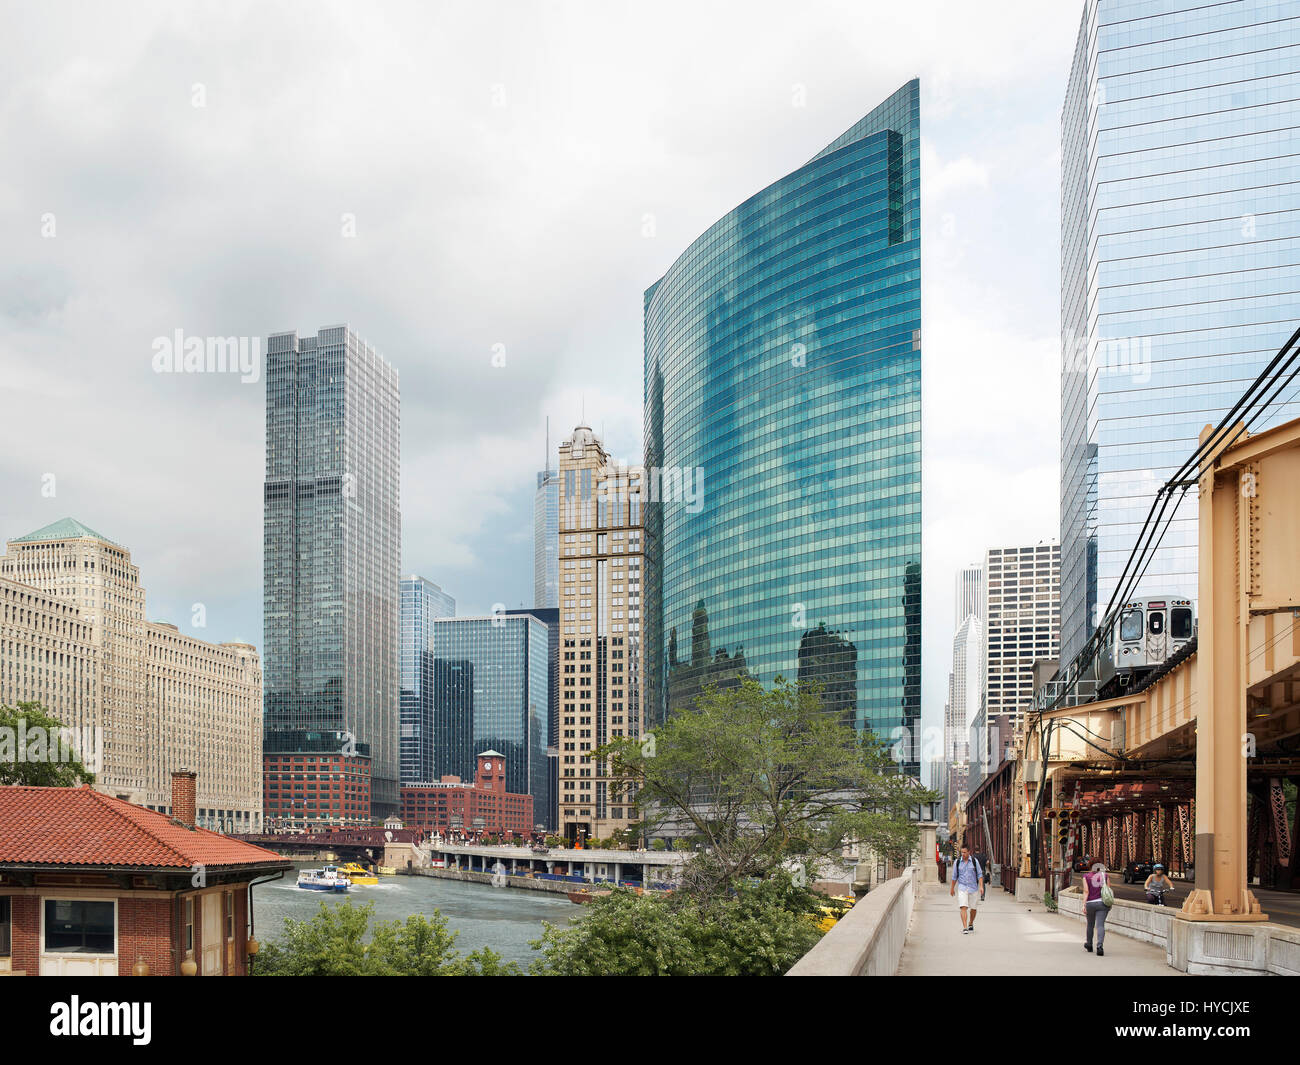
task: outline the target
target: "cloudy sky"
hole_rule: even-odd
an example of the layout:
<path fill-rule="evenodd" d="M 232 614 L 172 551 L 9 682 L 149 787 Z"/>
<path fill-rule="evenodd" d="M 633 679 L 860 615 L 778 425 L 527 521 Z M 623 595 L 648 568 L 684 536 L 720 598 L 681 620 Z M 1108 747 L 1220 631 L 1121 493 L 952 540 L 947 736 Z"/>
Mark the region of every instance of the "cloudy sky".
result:
<path fill-rule="evenodd" d="M 451 590 L 465 613 L 532 603 L 531 498 L 550 416 L 552 444 L 585 414 L 617 456 L 636 460 L 641 449 L 641 295 L 703 229 L 748 196 L 802 163 L 913 75 L 922 83 L 925 529 L 925 719 L 938 723 L 947 689 L 955 570 L 993 545 L 1057 537 L 1058 117 L 1081 2 L 845 2 L 329 3 L 8 4 L 0 90 L 0 227 L 5 253 L 0 261 L 0 538 L 72 515 L 129 548 L 146 584 L 149 614 L 209 639 L 260 641 L 264 386 L 229 375 L 158 375 L 151 368 L 154 338 L 173 335 L 257 337 L 348 321 L 401 371 L 404 566 Z M 194 603 L 206 607 L 206 629 L 191 626 Z"/>

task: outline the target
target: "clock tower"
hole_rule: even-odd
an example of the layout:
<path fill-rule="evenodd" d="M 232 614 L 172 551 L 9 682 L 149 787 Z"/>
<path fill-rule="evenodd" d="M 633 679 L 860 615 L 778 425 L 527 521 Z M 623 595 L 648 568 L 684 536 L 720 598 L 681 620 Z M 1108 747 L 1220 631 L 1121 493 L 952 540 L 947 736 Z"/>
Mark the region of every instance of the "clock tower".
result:
<path fill-rule="evenodd" d="M 480 753 L 477 757 L 477 765 L 476 784 L 479 789 L 504 793 L 506 789 L 505 776 L 505 763 L 504 756 L 494 750 L 490 750 Z"/>

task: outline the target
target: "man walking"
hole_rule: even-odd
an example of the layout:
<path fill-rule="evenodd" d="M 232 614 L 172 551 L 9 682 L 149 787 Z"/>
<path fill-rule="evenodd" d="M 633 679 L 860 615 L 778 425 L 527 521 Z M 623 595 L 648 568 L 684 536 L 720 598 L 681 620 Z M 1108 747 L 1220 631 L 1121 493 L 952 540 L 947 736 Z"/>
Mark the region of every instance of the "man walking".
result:
<path fill-rule="evenodd" d="M 973 932 L 979 897 L 983 887 L 983 871 L 979 862 L 971 854 L 968 846 L 962 845 L 960 856 L 954 864 L 952 885 L 950 889 L 950 897 L 955 896 L 958 900 L 964 935 Z"/>

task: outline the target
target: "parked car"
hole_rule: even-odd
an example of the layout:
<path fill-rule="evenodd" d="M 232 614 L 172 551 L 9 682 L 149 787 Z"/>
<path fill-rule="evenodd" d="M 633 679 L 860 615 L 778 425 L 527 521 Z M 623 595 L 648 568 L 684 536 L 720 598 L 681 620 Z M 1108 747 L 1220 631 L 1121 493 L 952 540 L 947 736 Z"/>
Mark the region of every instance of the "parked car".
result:
<path fill-rule="evenodd" d="M 1126 865 L 1123 874 L 1123 880 L 1124 884 L 1143 883 L 1153 870 L 1154 859 L 1149 858 L 1131 861 Z"/>

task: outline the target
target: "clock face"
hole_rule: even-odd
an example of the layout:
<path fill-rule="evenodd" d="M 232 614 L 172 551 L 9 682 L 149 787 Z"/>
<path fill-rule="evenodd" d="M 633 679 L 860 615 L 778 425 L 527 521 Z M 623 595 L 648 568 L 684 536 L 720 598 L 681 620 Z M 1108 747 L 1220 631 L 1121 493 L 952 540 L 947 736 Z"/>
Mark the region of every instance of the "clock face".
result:
<path fill-rule="evenodd" d="M 484 763 L 484 769 L 489 772 L 492 768 L 492 762 L 488 761 Z"/>

